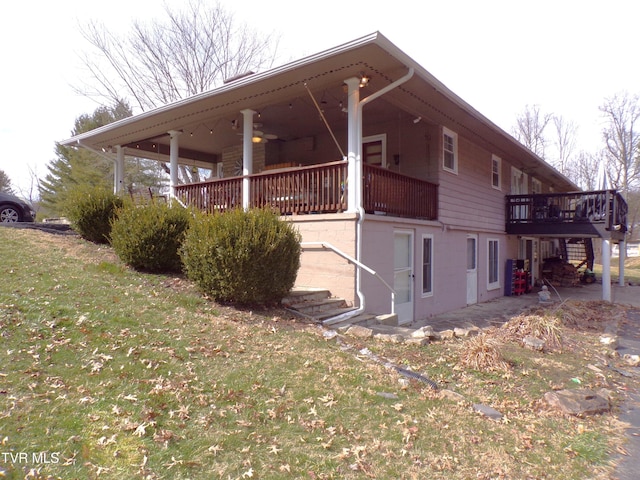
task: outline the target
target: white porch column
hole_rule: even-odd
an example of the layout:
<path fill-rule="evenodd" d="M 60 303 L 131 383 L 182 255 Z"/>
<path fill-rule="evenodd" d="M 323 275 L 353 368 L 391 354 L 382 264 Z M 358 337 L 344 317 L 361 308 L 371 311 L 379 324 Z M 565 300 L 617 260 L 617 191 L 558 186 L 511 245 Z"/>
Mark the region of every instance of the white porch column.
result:
<path fill-rule="evenodd" d="M 624 266 L 626 257 L 626 241 L 624 240 L 619 242 L 618 247 L 619 245 L 619 280 L 618 282 L 619 286 L 625 286 L 625 282 L 624 278 L 625 274 Z"/>
<path fill-rule="evenodd" d="M 178 174 L 179 140 L 179 136 L 181 132 L 174 130 L 168 132 L 170 136 L 170 198 L 172 201 L 175 197 L 175 188 L 178 184 Z"/>
<path fill-rule="evenodd" d="M 611 245 L 609 239 L 603 238 L 602 245 L 602 299 L 605 301 L 611 302 L 611 276 L 610 271 Z"/>
<path fill-rule="evenodd" d="M 248 176 L 253 173 L 253 144 L 252 140 L 253 134 L 253 117 L 256 112 L 250 109 L 246 109 L 241 111 L 243 115 L 243 167 L 242 198 L 242 206 L 245 211 L 249 208 L 250 192 L 250 184 Z"/>
<path fill-rule="evenodd" d="M 352 213 L 356 212 L 358 208 L 362 206 L 361 185 L 362 166 L 361 163 L 361 150 L 362 148 L 359 128 L 358 107 L 360 100 L 360 80 L 354 77 L 345 80 L 348 90 L 348 133 L 347 158 L 348 162 L 347 179 L 347 211 Z"/>
<path fill-rule="evenodd" d="M 120 145 L 116 145 L 116 160 L 114 164 L 114 193 L 119 194 L 123 191 L 124 187 L 124 179 L 125 159 L 124 148 Z"/>

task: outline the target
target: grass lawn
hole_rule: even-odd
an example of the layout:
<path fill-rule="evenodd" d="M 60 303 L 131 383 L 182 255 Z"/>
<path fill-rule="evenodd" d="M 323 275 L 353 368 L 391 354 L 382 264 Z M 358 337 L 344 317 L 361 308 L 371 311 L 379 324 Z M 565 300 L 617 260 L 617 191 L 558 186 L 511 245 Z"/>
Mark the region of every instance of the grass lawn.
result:
<path fill-rule="evenodd" d="M 636 285 L 640 283 L 640 257 L 631 257 L 625 259 L 625 264 L 624 273 L 626 282 L 630 282 Z M 611 258 L 611 276 L 613 282 L 617 282 L 619 275 L 619 257 Z M 594 264 L 594 271 L 600 280 L 602 276 L 602 264 Z"/>
<path fill-rule="evenodd" d="M 71 236 L 56 236 L 34 231 L 0 227 L 0 478 L 41 479 L 303 479 L 494 479 L 501 478 L 606 479 L 612 472 L 612 458 L 621 444 L 623 431 L 614 413 L 579 419 L 551 409 L 541 397 L 548 390 L 562 388 L 608 388 L 616 405 L 632 382 L 604 365 L 620 361 L 606 357 L 593 330 L 561 328 L 562 347 L 543 353 L 522 348 L 518 342 L 500 333 L 492 336 L 505 367 L 474 369 L 463 362 L 474 356 L 471 339 L 436 342 L 424 347 L 384 343 L 375 340 L 327 339 L 321 329 L 280 310 L 240 310 L 206 301 L 183 278 L 135 273 L 121 264 L 109 247 L 93 245 Z M 396 372 L 360 354 L 363 348 L 437 381 L 439 391 L 417 381 L 404 386 Z M 582 308 L 605 320 L 624 312 L 600 303 Z M 474 412 L 472 404 L 490 405 L 505 416 L 497 422 Z"/>

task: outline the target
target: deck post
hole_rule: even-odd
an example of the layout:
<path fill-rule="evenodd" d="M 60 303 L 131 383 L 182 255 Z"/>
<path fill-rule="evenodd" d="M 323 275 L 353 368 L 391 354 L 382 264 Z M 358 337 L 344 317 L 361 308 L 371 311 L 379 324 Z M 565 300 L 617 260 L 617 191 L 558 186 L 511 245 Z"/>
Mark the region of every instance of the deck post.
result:
<path fill-rule="evenodd" d="M 179 167 L 178 163 L 179 153 L 179 136 L 181 132 L 176 130 L 172 130 L 168 132 L 170 136 L 170 200 L 172 201 L 176 196 L 175 189 L 178 184 L 178 171 Z"/>
<path fill-rule="evenodd" d="M 248 210 L 250 203 L 250 181 L 248 176 L 252 174 L 253 158 L 253 117 L 256 112 L 250 109 L 245 109 L 241 111 L 243 118 L 243 168 L 242 173 L 243 177 L 242 184 L 242 207 L 244 210 Z"/>
<path fill-rule="evenodd" d="M 358 173 L 363 171 L 359 168 L 361 145 L 361 140 L 358 136 L 359 132 L 358 125 L 358 106 L 360 99 L 359 85 L 360 81 L 357 77 L 353 77 L 345 80 L 348 90 L 348 135 L 347 158 L 348 162 L 347 169 L 347 212 L 356 212 L 361 205 L 361 197 L 358 193 L 360 189 L 361 177 Z"/>
<path fill-rule="evenodd" d="M 625 282 L 624 278 L 625 274 L 625 270 L 626 248 L 626 240 L 620 241 L 618 246 L 619 254 L 619 275 L 618 286 L 625 286 Z"/>
<path fill-rule="evenodd" d="M 124 179 L 125 159 L 125 155 L 124 148 L 120 145 L 116 145 L 116 155 L 114 177 L 114 194 L 121 194 L 124 188 Z"/>
<path fill-rule="evenodd" d="M 603 238 L 602 245 L 602 299 L 605 301 L 611 302 L 611 272 L 610 274 L 611 245 L 610 240 L 606 238 Z"/>

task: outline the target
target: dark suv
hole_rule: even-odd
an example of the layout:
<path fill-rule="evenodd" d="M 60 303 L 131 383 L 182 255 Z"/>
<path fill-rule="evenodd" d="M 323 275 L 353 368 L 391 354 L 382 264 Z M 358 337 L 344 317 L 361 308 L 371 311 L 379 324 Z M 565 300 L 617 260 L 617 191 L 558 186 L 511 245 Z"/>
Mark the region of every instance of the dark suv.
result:
<path fill-rule="evenodd" d="M 33 222 L 35 219 L 35 213 L 34 209 L 30 204 L 16 196 L 11 194 L 0 192 L 0 223 L 25 222 Z"/>

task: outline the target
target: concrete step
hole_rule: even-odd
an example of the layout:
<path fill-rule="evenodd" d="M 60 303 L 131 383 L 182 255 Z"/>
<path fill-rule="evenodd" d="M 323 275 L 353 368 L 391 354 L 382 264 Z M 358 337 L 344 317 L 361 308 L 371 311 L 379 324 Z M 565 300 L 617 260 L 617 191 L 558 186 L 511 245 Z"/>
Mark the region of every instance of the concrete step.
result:
<path fill-rule="evenodd" d="M 323 321 L 323 325 L 332 329 L 336 330 L 345 327 L 353 325 L 365 325 L 371 321 L 375 321 L 375 316 L 367 314 L 362 314 L 343 320 L 332 320 L 335 316 L 329 318 Z M 353 309 L 347 309 L 347 311 L 353 311 Z"/>
<path fill-rule="evenodd" d="M 355 310 L 355 307 L 344 306 L 323 312 L 316 317 L 326 326 L 331 326 L 336 321 L 333 321 L 334 318 L 353 311 Z"/>

